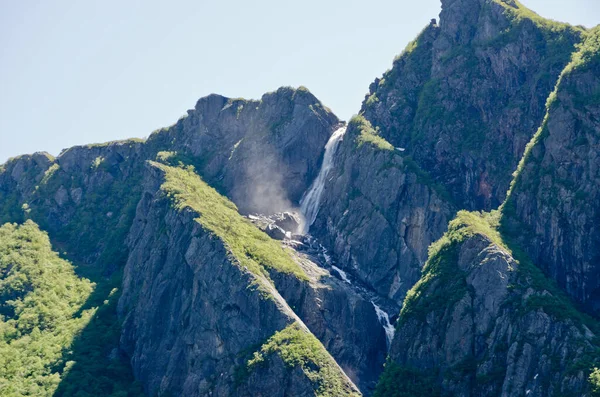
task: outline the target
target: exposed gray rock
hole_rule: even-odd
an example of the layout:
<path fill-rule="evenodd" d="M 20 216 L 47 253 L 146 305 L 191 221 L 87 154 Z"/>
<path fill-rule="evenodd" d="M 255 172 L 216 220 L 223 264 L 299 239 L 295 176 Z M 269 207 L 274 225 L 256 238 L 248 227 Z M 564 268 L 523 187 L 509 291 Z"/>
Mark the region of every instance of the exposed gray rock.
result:
<path fill-rule="evenodd" d="M 252 396 L 314 395 L 318 386 L 296 365 L 290 368 L 279 356 L 269 357 L 267 366 L 258 366 L 258 372 L 239 377 L 240 371 L 244 369 L 251 354 L 276 332 L 297 321 L 308 332 L 302 323 L 274 288 L 267 293 L 256 288 L 258 284 L 269 283 L 241 266 L 237 259 L 221 240 L 195 220 L 200 215 L 190 209 L 176 210 L 165 193 L 160 190 L 162 180 L 161 171 L 149 166 L 142 199 L 139 204 L 128 241 L 130 251 L 123 282 L 123 294 L 119 303 L 119 309 L 124 318 L 122 346 L 131 358 L 134 373 L 144 386 L 149 395 L 212 396 Z M 357 390 L 335 363 L 333 376 L 340 379 L 343 395 L 358 394 Z"/>
<path fill-rule="evenodd" d="M 280 227 L 274 224 L 270 224 L 265 228 L 265 232 L 271 237 L 277 240 L 283 240 L 286 236 L 286 232 Z"/>
<path fill-rule="evenodd" d="M 503 224 L 506 230 L 524 248 L 534 261 L 570 295 L 596 316 L 600 315 L 600 227 L 598 221 L 600 214 L 600 110 L 599 96 L 600 88 L 600 49 L 597 43 L 600 35 L 597 30 L 589 38 L 584 53 L 579 55 L 585 60 L 577 64 L 563 76 L 557 89 L 556 98 L 551 101 L 547 118 L 524 161 L 523 167 L 516 179 L 514 188 L 505 206 Z"/>
<path fill-rule="evenodd" d="M 353 274 L 380 294 L 401 304 L 406 293 L 420 277 L 420 269 L 427 257 L 427 246 L 442 235 L 454 212 L 453 206 L 441 195 L 441 190 L 417 176 L 411 167 L 412 162 L 397 151 L 382 150 L 369 144 L 359 145 L 356 140 L 359 133 L 351 122 L 341 145 L 334 169 L 322 200 L 319 214 L 310 232 L 317 237 L 335 257 L 339 267 Z"/>
<path fill-rule="evenodd" d="M 587 375 L 597 360 L 597 339 L 587 325 L 598 326 L 595 322 L 589 323 L 576 313 L 566 297 L 552 287 L 532 265 L 516 262 L 508 251 L 481 234 L 475 234 L 460 241 L 447 245 L 429 259 L 423 278 L 411 293 L 401 313 L 390 357 L 396 365 L 416 371 L 424 379 L 437 379 L 442 395 L 465 396 L 513 396 L 517 395 L 538 396 L 560 395 L 569 396 L 588 396 L 590 392 Z M 402 388 L 401 380 L 390 380 Z"/>
<path fill-rule="evenodd" d="M 218 95 L 212 95 L 199 99 L 194 110 L 188 111 L 188 115 L 169 128 L 157 131 L 148 138 L 148 145 L 179 153 L 185 162 L 193 164 L 205 180 L 233 200 L 243 213 L 262 213 L 268 215 L 293 209 L 318 172 L 325 144 L 340 120 L 304 87 L 296 89 L 284 88 L 264 95 L 260 100 L 229 99 Z"/>
<path fill-rule="evenodd" d="M 403 148 L 435 181 L 444 185 L 460 208 L 489 210 L 497 207 L 504 199 L 515 169 L 524 151 L 525 146 L 540 125 L 545 112 L 544 105 L 562 70 L 568 63 L 582 32 L 555 22 L 545 24 L 531 17 L 532 13 L 510 1 L 500 0 L 443 0 L 439 26 L 431 23 L 394 63 L 393 68 L 372 84 L 362 108 L 364 115 L 393 146 Z"/>

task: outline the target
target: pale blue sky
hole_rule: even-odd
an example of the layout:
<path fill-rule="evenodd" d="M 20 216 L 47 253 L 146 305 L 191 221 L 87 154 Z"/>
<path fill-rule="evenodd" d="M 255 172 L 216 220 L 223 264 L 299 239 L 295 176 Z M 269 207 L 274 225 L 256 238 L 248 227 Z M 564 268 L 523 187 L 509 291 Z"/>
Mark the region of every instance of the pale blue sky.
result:
<path fill-rule="evenodd" d="M 60 0 L 0 0 L 0 163 L 15 155 L 43 150 L 54 154 L 72 145 L 146 136 L 155 129 L 172 124 L 201 97 L 215 92 L 232 97 L 256 98 L 283 85 L 306 86 L 342 119 L 347 119 L 358 110 L 370 83 L 391 66 L 392 59 L 433 18 L 439 15 L 439 0 L 349 0 L 343 1 L 309 0 L 295 1 L 257 0 L 253 1 L 133 0 L 72 1 Z M 523 0 L 524 4 L 546 17 L 591 27 L 600 22 L 600 0 Z"/>

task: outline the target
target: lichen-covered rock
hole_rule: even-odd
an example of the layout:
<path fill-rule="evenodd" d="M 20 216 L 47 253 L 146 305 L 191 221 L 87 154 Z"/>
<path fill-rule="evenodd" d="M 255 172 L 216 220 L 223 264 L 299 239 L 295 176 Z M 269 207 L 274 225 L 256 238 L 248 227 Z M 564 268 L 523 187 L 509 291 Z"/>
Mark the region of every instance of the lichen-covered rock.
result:
<path fill-rule="evenodd" d="M 322 200 L 320 212 L 310 231 L 334 254 L 339 264 L 382 295 L 401 303 L 406 293 L 419 278 L 421 265 L 426 261 L 428 245 L 443 234 L 455 210 L 448 201 L 443 187 L 434 184 L 411 159 L 402 152 L 386 146 L 387 141 L 378 141 L 368 134 L 366 122 L 356 117 L 350 123 L 336 159 L 336 163 Z"/>

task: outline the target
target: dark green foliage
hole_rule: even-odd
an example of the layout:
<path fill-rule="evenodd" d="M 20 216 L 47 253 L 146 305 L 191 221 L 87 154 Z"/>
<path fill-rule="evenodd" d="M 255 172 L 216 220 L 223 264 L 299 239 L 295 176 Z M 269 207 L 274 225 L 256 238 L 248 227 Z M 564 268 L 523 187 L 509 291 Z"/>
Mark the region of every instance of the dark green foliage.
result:
<path fill-rule="evenodd" d="M 65 352 L 66 367 L 62 377 L 63 379 L 53 397 L 66 396 L 88 397 L 97 396 L 124 397 L 140 397 L 144 395 L 141 386 L 134 378 L 127 357 L 117 349 L 121 331 L 116 309 L 119 296 L 118 289 L 111 287 L 120 285 L 120 276 L 115 276 L 104 284 L 96 289 L 84 306 L 91 306 L 94 314 L 87 325 L 75 340 L 70 349 Z"/>
<path fill-rule="evenodd" d="M 48 237 L 31 220 L 20 226 L 5 224 L 0 230 L 0 396 L 23 396 L 27 395 L 46 396 L 139 396 L 139 387 L 133 384 L 133 378 L 127 361 L 117 356 L 110 358 L 106 347 L 117 345 L 120 329 L 116 316 L 115 306 L 118 295 L 106 285 L 100 286 L 76 275 L 72 265 L 52 251 Z"/>
<path fill-rule="evenodd" d="M 439 386 L 436 378 L 437 374 L 434 370 L 419 370 L 412 368 L 401 366 L 393 362 L 389 362 L 385 364 L 385 369 L 380 379 L 373 397 L 435 397 L 441 395 Z"/>

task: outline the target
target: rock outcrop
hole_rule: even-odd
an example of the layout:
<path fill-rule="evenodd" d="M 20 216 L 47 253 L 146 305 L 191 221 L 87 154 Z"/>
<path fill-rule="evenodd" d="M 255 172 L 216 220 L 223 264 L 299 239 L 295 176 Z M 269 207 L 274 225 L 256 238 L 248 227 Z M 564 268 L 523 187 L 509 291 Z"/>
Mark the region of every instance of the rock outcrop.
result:
<path fill-rule="evenodd" d="M 393 68 L 372 84 L 361 111 L 382 136 L 394 146 L 403 148 L 435 181 L 444 185 L 460 208 L 491 210 L 503 202 L 515 169 L 529 141 L 544 118 L 546 100 L 582 35 L 581 29 L 543 19 L 517 2 L 508 0 L 443 0 L 439 25 L 431 24 L 405 50 L 394 62 Z"/>
<path fill-rule="evenodd" d="M 499 214 L 485 214 L 460 212 L 443 238 L 433 245 L 421 279 L 408 294 L 398 321 L 397 331 L 386 372 L 382 377 L 376 396 L 396 396 L 416 385 L 423 386 L 423 395 L 484 396 L 547 396 L 551 395 L 590 396 L 589 373 L 600 359 L 597 335 L 600 330 L 600 323 L 577 312 L 568 298 L 525 257 L 516 260 L 496 229 Z"/>
<path fill-rule="evenodd" d="M 119 306 L 124 318 L 122 345 L 131 358 L 135 375 L 143 383 L 148 394 L 192 396 L 197 395 L 229 396 L 340 395 L 358 395 L 357 389 L 275 289 L 268 277 L 267 268 L 274 268 L 293 277 L 305 278 L 304 272 L 288 255 L 277 243 L 267 238 L 235 212 L 235 207 L 191 172 L 155 164 L 149 165 L 143 193 L 128 242 L 131 251 L 125 270 L 122 295 Z M 294 334 L 257 363 L 260 346 L 281 335 Z M 221 218 L 225 223 L 219 226 L 213 222 Z M 204 210 L 208 204 L 211 209 L 210 215 Z M 255 366 L 261 375 L 252 374 Z M 270 377 L 269 381 L 262 381 L 262 376 Z M 254 234 L 242 232 L 255 229 Z M 243 230 L 228 230 L 237 226 Z"/>
<path fill-rule="evenodd" d="M 298 202 L 318 172 L 325 144 L 339 122 L 336 116 L 305 88 L 283 88 L 265 95 L 259 100 L 230 99 L 217 95 L 212 95 L 200 99 L 193 110 L 171 127 L 157 131 L 148 138 L 148 144 L 169 152 L 179 161 L 194 165 L 205 180 L 236 203 L 242 213 L 258 213 L 271 214 L 292 209 Z"/>
<path fill-rule="evenodd" d="M 556 91 L 548 101 L 548 113 L 538 133 L 531 143 L 519 169 L 509 197 L 503 209 L 503 225 L 507 233 L 518 242 L 534 261 L 570 295 L 596 316 L 600 315 L 600 229 L 598 222 L 600 215 L 600 114 L 600 30 L 597 28 L 589 34 L 579 53 L 574 56 L 573 61 L 565 70 Z"/>
<path fill-rule="evenodd" d="M 358 117 L 351 121 L 339 151 L 335 167 L 331 173 L 335 174 L 326 186 L 326 192 L 323 196 L 320 212 L 310 231 L 329 249 L 343 269 L 349 271 L 381 295 L 401 303 L 406 293 L 419 278 L 421 265 L 427 259 L 427 246 L 444 232 L 448 222 L 453 216 L 453 206 L 447 202 L 443 187 L 434 185 L 411 160 L 372 132 L 367 121 Z"/>
<path fill-rule="evenodd" d="M 543 19 L 516 2 L 496 0 L 443 0 L 439 25 L 433 21 L 395 60 L 392 68 L 372 84 L 358 117 L 349 127 L 326 185 L 323 203 L 311 230 L 335 256 L 343 269 L 352 273 L 380 294 L 402 303 L 405 293 L 418 279 L 427 255 L 426 248 L 443 234 L 448 222 L 459 209 L 494 209 L 503 202 L 514 172 L 527 144 L 544 118 L 545 102 L 581 37 L 583 30 Z"/>

